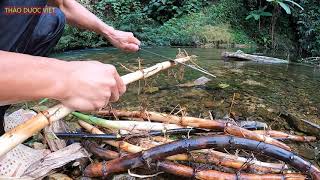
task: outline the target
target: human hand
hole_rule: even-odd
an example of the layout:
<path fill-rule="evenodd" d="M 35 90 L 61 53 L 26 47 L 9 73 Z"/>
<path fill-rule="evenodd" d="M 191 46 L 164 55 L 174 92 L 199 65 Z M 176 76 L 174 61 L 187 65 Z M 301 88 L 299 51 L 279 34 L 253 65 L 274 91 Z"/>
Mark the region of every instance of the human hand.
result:
<path fill-rule="evenodd" d="M 113 30 L 109 32 L 106 36 L 106 37 L 112 44 L 114 46 L 124 51 L 129 52 L 135 52 L 139 50 L 139 45 L 140 47 L 141 43 L 138 39 L 134 37 L 133 33 L 116 30 L 113 29 Z"/>
<path fill-rule="evenodd" d="M 118 101 L 120 96 L 125 93 L 126 87 L 114 66 L 108 64 L 104 64 L 96 61 L 74 61 L 69 63 L 67 69 L 68 69 L 66 78 L 64 76 L 64 91 L 63 96 L 59 99 L 64 105 L 75 110 L 84 111 L 91 111 L 98 110 L 102 108 L 107 105 L 109 101 L 113 102 Z"/>

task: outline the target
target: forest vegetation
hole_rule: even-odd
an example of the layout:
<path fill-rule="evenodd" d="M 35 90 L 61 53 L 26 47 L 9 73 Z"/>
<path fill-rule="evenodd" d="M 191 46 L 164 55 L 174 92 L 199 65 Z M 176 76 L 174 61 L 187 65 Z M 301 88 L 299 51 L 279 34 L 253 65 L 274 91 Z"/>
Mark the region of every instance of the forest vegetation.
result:
<path fill-rule="evenodd" d="M 110 25 L 118 29 L 132 32 L 142 41 L 144 46 L 183 46 L 206 47 L 255 47 L 273 50 L 279 50 L 297 55 L 303 57 L 320 56 L 320 2 L 316 0 L 207 0 L 94 0 L 79 0 L 83 5 Z M 91 32 L 83 31 L 67 26 L 65 32 L 56 49 L 59 51 L 65 50 L 109 46 L 103 38 Z"/>

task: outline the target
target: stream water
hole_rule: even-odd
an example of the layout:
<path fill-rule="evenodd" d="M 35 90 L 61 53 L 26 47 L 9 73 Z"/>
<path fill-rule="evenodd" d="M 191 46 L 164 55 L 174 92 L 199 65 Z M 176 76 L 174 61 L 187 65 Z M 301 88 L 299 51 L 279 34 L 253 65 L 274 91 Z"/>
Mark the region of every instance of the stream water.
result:
<path fill-rule="evenodd" d="M 216 78 L 207 77 L 212 80 L 202 87 L 178 88 L 176 85 L 192 81 L 200 77 L 205 75 L 191 69 L 185 68 L 184 78 L 180 79 L 173 76 L 174 72 L 170 74 L 166 72 L 146 80 L 146 85 L 140 81 L 140 95 L 138 96 L 139 88 L 138 83 L 128 86 L 128 90 L 126 94 L 116 106 L 123 108 L 134 109 L 138 109 L 142 106 L 151 110 L 158 110 L 167 111 L 179 105 L 186 108 L 188 112 L 194 115 L 206 114 L 209 110 L 214 111 L 218 118 L 227 114 L 230 110 L 243 117 L 258 117 L 272 121 L 272 117 L 266 112 L 292 111 L 307 116 L 312 119 L 320 118 L 320 98 L 319 94 L 320 82 L 320 69 L 315 68 L 302 65 L 272 64 L 265 64 L 250 62 L 246 62 L 224 61 L 221 55 L 224 50 L 216 49 L 186 48 L 186 51 L 191 55 L 196 55 L 197 59 L 196 63 L 218 77 Z M 142 67 L 147 67 L 159 62 L 166 60 L 162 57 L 143 51 L 133 54 L 123 53 L 116 49 L 108 48 L 106 49 L 98 49 L 74 51 L 53 55 L 58 58 L 68 60 L 83 60 L 90 59 L 112 64 L 116 66 L 120 74 L 125 74 L 129 72 L 122 67 L 120 63 L 130 69 L 135 70 L 139 67 L 138 59 L 142 60 Z M 148 50 L 170 58 L 174 58 L 177 52 L 177 48 L 150 48 Z M 177 76 L 181 75 L 176 68 L 174 74 Z M 262 116 L 264 110 L 269 116 Z M 231 108 L 232 99 L 234 101 Z"/>
<path fill-rule="evenodd" d="M 208 117 L 210 112 L 214 118 L 222 118 L 231 113 L 239 119 L 255 120 L 267 122 L 270 127 L 275 130 L 296 131 L 284 119 L 279 117 L 279 113 L 287 112 L 301 118 L 307 119 L 315 123 L 320 124 L 320 97 L 319 93 L 320 85 L 320 69 L 303 65 L 289 64 L 263 64 L 251 62 L 225 61 L 221 56 L 222 52 L 227 50 L 215 49 L 185 48 L 190 55 L 197 55 L 197 64 L 218 77 L 212 78 L 191 69 L 185 67 L 184 78 L 180 79 L 182 73 L 180 68 L 175 68 L 143 81 L 129 85 L 126 93 L 119 102 L 112 104 L 114 108 L 133 110 L 147 109 L 147 110 L 170 113 L 174 108 L 183 108 L 185 112 L 192 116 Z M 98 49 L 75 51 L 52 55 L 55 57 L 67 60 L 83 60 L 90 59 L 112 64 L 116 66 L 120 74 L 130 73 L 119 64 L 121 64 L 129 69 L 137 70 L 139 66 L 138 59 L 141 59 L 141 67 L 148 67 L 162 61 L 167 60 L 162 57 L 143 51 L 133 54 L 127 54 L 111 48 Z M 177 48 L 149 48 L 148 50 L 167 57 L 174 58 L 178 50 Z M 177 85 L 193 81 L 203 76 L 212 79 L 206 85 L 190 87 L 178 87 Z M 298 151 L 303 153 L 310 158 L 314 158 L 319 150 L 313 149 L 314 146 L 309 147 L 309 151 L 305 151 L 305 146 L 297 146 Z"/>

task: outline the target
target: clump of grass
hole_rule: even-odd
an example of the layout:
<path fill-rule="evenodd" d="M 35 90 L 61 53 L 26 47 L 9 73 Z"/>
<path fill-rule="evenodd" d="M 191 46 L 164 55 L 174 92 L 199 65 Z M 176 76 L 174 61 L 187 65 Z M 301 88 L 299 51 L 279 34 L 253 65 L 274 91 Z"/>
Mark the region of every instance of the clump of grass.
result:
<path fill-rule="evenodd" d="M 230 44 L 228 43 L 233 43 L 233 39 L 232 35 L 230 31 L 230 26 L 227 24 L 223 24 L 219 25 L 211 26 L 213 25 L 207 25 L 201 28 L 200 29 L 198 33 L 199 36 L 203 43 L 213 43 L 217 44 L 224 43 Z"/>

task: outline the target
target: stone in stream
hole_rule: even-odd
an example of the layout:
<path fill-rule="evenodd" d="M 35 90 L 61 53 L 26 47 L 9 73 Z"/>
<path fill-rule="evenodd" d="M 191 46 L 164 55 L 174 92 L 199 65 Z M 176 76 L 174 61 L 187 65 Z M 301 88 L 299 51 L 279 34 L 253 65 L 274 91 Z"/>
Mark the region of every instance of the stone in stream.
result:
<path fill-rule="evenodd" d="M 240 84 L 244 84 L 252 86 L 259 86 L 266 87 L 263 83 L 252 80 L 247 79 L 247 80 L 244 81 Z"/>
<path fill-rule="evenodd" d="M 188 82 L 183 84 L 176 85 L 179 87 L 187 87 L 200 86 L 204 85 L 210 81 L 212 80 L 207 78 L 203 76 L 197 79 L 192 82 Z"/>
<path fill-rule="evenodd" d="M 266 123 L 257 121 L 241 121 L 239 122 L 240 126 L 241 127 L 247 129 L 267 129 L 268 127 L 268 125 Z"/>
<path fill-rule="evenodd" d="M 320 138 L 320 125 L 314 123 L 306 120 L 301 119 L 289 113 L 281 113 L 280 117 L 284 118 L 290 126 L 291 126 L 297 130 L 301 131 L 307 134 L 315 136 L 318 138 Z"/>
<path fill-rule="evenodd" d="M 301 156 L 309 160 L 315 160 L 317 158 L 318 152 L 319 152 L 317 148 L 312 148 L 314 147 L 307 146 L 300 144 L 297 146 L 297 150 L 296 150 L 299 154 Z"/>

